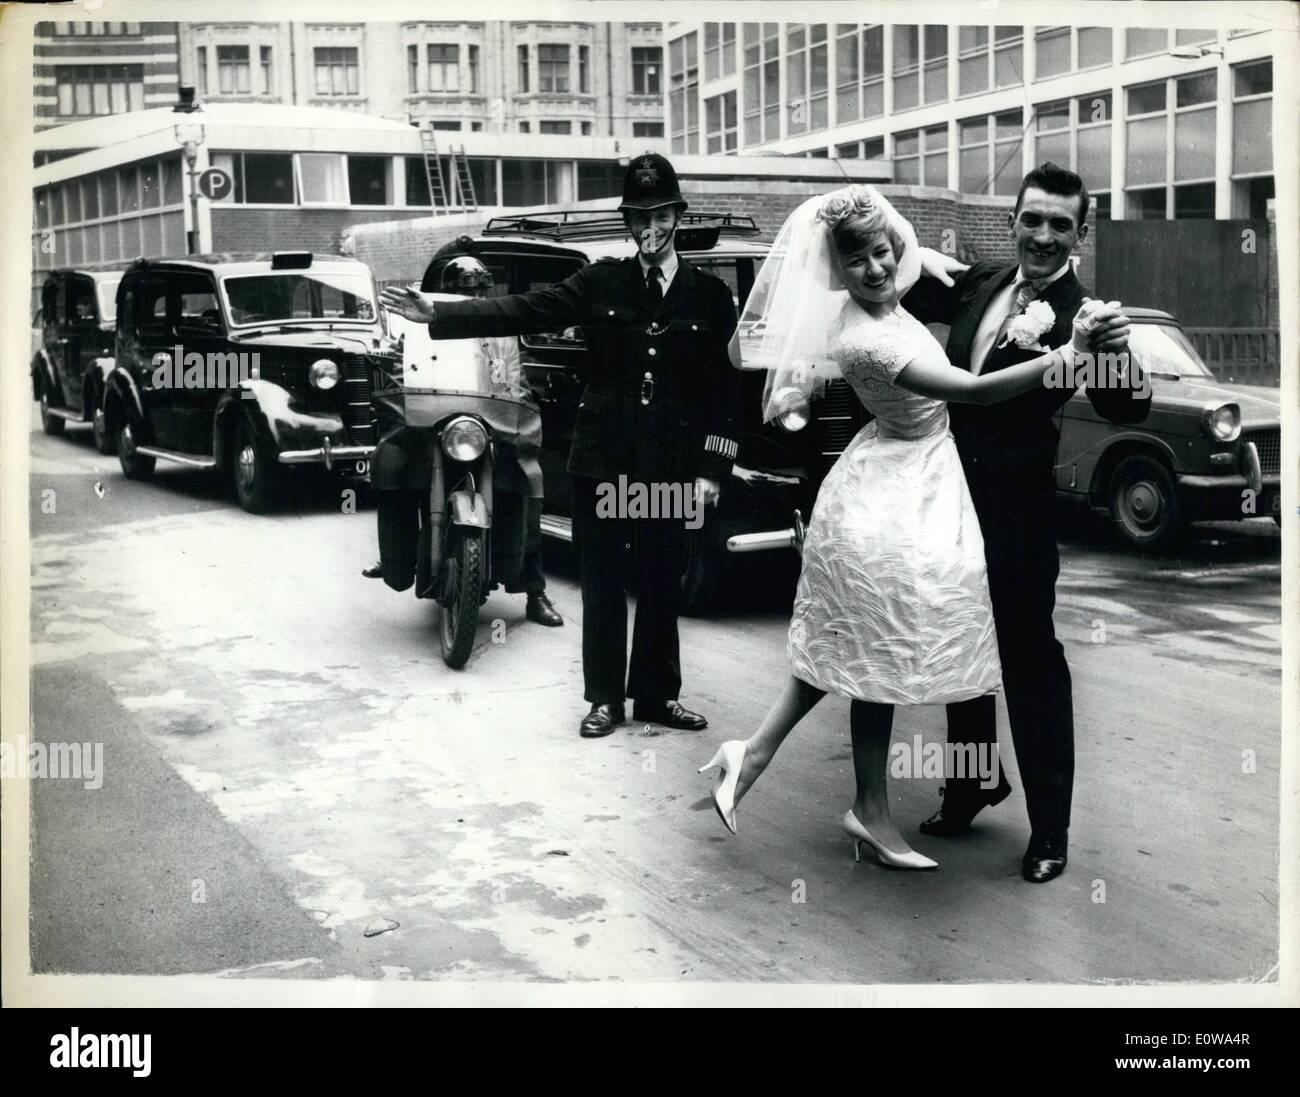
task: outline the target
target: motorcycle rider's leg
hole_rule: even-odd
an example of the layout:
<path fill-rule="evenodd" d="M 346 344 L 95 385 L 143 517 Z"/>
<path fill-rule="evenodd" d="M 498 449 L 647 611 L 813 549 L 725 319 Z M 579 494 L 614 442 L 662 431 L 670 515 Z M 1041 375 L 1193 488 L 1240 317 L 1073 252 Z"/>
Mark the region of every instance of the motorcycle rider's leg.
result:
<path fill-rule="evenodd" d="M 404 490 L 375 491 L 378 534 L 382 573 L 386 585 L 395 590 L 402 591 L 409 589 L 414 582 L 419 531 L 419 509 L 421 493 Z"/>

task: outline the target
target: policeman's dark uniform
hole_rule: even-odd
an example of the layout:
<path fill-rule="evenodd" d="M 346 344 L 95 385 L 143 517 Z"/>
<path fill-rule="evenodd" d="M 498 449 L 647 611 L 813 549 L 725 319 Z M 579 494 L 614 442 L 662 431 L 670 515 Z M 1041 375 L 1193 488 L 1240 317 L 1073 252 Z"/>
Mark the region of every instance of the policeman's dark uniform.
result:
<path fill-rule="evenodd" d="M 623 519 L 597 516 L 601 484 L 686 484 L 701 476 L 725 485 L 736 454 L 737 373 L 730 364 L 726 348 L 737 323 L 735 305 L 727 284 L 682 260 L 666 293 L 657 303 L 645 283 L 639 259 L 597 261 L 552 287 L 506 297 L 438 305 L 431 333 L 438 338 L 520 334 L 582 326 L 588 344 L 586 385 L 579 405 L 568 466 L 574 480 L 574 536 L 579 555 L 584 612 L 583 645 L 585 696 L 590 703 L 621 705 L 626 694 L 650 705 L 677 699 L 681 683 L 677 623 L 686 534 L 683 517 Z M 645 154 L 628 165 L 622 208 L 650 209 L 675 203 L 685 208 L 672 167 L 661 155 Z M 637 604 L 630 669 L 626 654 L 625 554 L 632 547 Z"/>

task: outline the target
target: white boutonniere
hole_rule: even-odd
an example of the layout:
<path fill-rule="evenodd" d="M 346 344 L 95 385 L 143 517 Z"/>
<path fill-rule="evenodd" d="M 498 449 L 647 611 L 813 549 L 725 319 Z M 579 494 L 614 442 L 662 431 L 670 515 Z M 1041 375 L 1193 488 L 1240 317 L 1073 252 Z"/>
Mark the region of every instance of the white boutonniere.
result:
<path fill-rule="evenodd" d="M 1055 312 L 1045 301 L 1035 300 L 1028 305 L 1024 312 L 1015 317 L 1009 323 L 1004 338 L 998 348 L 1004 347 L 1012 340 L 1022 349 L 1040 348 L 1039 339 L 1055 325 Z"/>

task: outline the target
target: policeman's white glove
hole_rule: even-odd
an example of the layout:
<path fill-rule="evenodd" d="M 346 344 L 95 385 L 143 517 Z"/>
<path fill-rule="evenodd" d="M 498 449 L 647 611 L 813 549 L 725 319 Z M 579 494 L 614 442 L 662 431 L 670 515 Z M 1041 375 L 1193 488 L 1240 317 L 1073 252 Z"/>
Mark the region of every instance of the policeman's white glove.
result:
<path fill-rule="evenodd" d="M 965 272 L 970 266 L 953 257 L 930 248 L 920 247 L 919 252 L 922 273 L 939 281 L 943 284 L 950 287 L 954 285 L 953 276 Z"/>

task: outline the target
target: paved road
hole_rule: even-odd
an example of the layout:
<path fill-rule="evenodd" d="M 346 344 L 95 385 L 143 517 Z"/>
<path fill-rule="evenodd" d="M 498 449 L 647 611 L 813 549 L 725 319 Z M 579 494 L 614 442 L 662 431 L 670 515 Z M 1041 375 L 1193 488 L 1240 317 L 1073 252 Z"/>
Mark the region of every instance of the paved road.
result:
<path fill-rule="evenodd" d="M 1022 883 L 1017 868 L 1029 832 L 1019 789 L 964 840 L 925 840 L 913 828 L 936 805 L 938 779 L 894 780 L 896 818 L 941 868 L 926 875 L 856 863 L 837 823 L 852 795 L 846 703 L 830 698 L 794 734 L 767 777 L 741 805 L 738 837 L 724 834 L 696 770 L 720 739 L 749 733 L 786 674 L 781 600 L 683 624 L 684 700 L 712 718 L 700 735 L 634 725 L 598 742 L 581 740 L 580 604 L 571 560 L 552 552 L 552 595 L 569 624 L 551 631 L 524 622 L 522 598 L 494 594 L 482 613 L 507 629 L 499 645 L 485 626 L 470 667 L 453 673 L 438 661 L 434 608 L 358 575 L 374 554 L 373 513 L 342 514 L 336 497 L 320 494 L 274 517 L 248 517 L 190 473 L 162 469 L 153 484 L 129 483 L 82 438 L 48 439 L 36 431 L 31 448 L 33 719 L 40 739 L 104 743 L 104 788 L 54 780 L 33 782 L 32 953 L 37 971 L 222 972 L 234 976 L 931 983 L 1005 981 L 1264 980 L 1276 977 L 1280 656 L 1279 536 L 1270 522 L 1200 527 L 1179 557 L 1151 561 L 1114 548 L 1091 519 L 1068 522 L 1057 621 L 1074 673 L 1079 748 L 1070 870 L 1047 887 Z M 943 710 L 925 706 L 897 714 L 896 740 L 943 741 Z"/>

